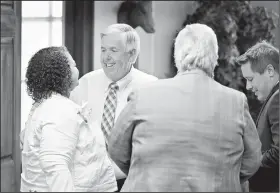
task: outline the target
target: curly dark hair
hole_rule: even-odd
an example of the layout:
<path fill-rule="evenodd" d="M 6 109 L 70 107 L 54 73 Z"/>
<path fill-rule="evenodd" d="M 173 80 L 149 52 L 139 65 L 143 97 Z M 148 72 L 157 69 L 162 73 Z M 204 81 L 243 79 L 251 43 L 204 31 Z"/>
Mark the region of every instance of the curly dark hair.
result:
<path fill-rule="evenodd" d="M 63 46 L 59 47 L 51 47 L 43 48 L 33 55 L 28 64 L 26 75 L 27 92 L 30 97 L 36 102 L 40 102 L 44 99 L 48 98 L 54 93 L 58 93 L 64 96 L 69 97 L 70 90 L 71 84 L 71 70 L 69 64 L 69 53 L 66 47 Z"/>

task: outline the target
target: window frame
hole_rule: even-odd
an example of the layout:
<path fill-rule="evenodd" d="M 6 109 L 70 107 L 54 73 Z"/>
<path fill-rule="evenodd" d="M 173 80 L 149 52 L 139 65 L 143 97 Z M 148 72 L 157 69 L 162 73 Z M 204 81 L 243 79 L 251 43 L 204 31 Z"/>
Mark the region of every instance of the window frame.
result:
<path fill-rule="evenodd" d="M 49 29 L 48 33 L 49 35 L 49 40 L 48 44 L 51 45 L 52 43 L 52 35 L 53 21 L 61 21 L 62 23 L 62 45 L 64 45 L 65 34 L 64 31 L 65 13 L 64 5 L 65 3 L 66 2 L 62 1 L 62 15 L 63 16 L 59 17 L 52 16 L 53 2 L 54 1 L 48 1 L 49 5 L 49 11 L 48 9 L 49 14 L 48 16 L 40 17 L 23 17 L 22 15 L 22 23 L 26 21 L 45 21 L 49 23 Z M 24 2 L 23 0 L 22 3 Z"/>
<path fill-rule="evenodd" d="M 52 32 L 54 23 L 56 21 L 61 21 L 62 26 L 61 27 L 62 31 L 61 32 L 61 45 L 64 45 L 65 39 L 65 7 L 65 2 L 61 1 L 62 4 L 61 9 L 62 14 L 61 17 L 57 17 L 52 15 L 53 5 L 53 1 L 48 1 L 49 5 L 48 16 L 44 16 L 24 17 L 22 14 L 22 5 L 21 8 L 21 30 L 22 32 L 22 25 L 26 22 L 38 21 L 47 22 L 48 24 L 48 42 L 47 46 L 51 46 L 53 43 L 54 37 Z M 26 73 L 26 64 L 23 64 L 23 62 L 27 62 L 28 61 L 23 61 L 23 54 L 26 54 L 26 52 L 23 52 L 24 47 L 22 44 L 24 37 L 22 33 L 21 31 L 21 47 L 20 45 L 22 51 L 21 54 L 21 73 L 20 78 L 21 82 L 20 86 L 21 90 L 21 108 L 31 108 L 29 105 L 30 102 L 33 101 L 26 91 L 23 93 L 26 87 L 25 76 L 22 75 Z M 23 119 L 20 124 L 20 129 L 23 130 L 25 126 L 24 127 L 25 123 L 24 123 L 28 118 L 28 114 L 27 109 L 21 109 L 21 114 L 20 112 L 21 119 Z M 21 4 L 25 2 L 23 1 L 22 0 Z M 28 104 L 23 104 L 23 103 L 27 103 Z"/>

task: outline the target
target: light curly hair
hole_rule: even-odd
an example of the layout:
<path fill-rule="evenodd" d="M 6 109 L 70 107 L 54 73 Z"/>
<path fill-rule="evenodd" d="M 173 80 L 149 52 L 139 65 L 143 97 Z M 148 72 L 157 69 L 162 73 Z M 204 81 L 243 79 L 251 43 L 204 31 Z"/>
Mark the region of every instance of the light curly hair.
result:
<path fill-rule="evenodd" d="M 213 77 L 215 67 L 217 66 L 218 54 L 218 45 L 217 38 L 215 32 L 211 28 L 204 24 L 195 23 L 195 24 L 186 25 L 184 29 L 181 30 L 175 40 L 175 45 L 174 54 L 176 66 L 179 73 L 182 72 L 187 71 L 198 68 L 206 72 L 209 76 Z"/>

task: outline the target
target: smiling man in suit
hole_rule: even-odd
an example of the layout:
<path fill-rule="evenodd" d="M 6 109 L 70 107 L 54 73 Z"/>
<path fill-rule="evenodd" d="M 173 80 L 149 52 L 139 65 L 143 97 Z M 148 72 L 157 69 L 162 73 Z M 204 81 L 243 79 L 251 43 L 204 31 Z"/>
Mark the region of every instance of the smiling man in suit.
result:
<path fill-rule="evenodd" d="M 127 103 L 127 97 L 131 91 L 144 85 L 157 80 L 157 77 L 151 75 L 143 72 L 133 67 L 140 53 L 140 37 L 136 30 L 126 24 L 119 23 L 107 26 L 100 35 L 101 39 L 101 43 L 100 47 L 101 51 L 100 60 L 102 68 L 88 73 L 79 79 L 79 84 L 72 92 L 70 98 L 78 104 L 82 105 L 87 103 L 88 120 L 96 132 L 102 131 L 104 137 L 103 140 L 105 142 L 98 145 L 107 147 L 108 137 L 110 136 L 111 130 L 118 116 Z M 112 162 L 119 190 L 124 182 L 126 175 Z"/>
<path fill-rule="evenodd" d="M 130 100 L 118 118 L 110 136 L 108 148 L 111 157 L 123 172 L 128 175 L 121 192 L 181 192 L 185 191 L 192 192 L 197 192 L 242 191 L 242 183 L 246 181 L 258 170 L 261 160 L 261 145 L 255 125 L 249 113 L 246 96 L 239 91 L 223 86 L 213 79 L 214 69 L 217 64 L 218 54 L 218 47 L 216 35 L 210 27 L 202 24 L 192 24 L 186 26 L 178 35 L 175 41 L 175 59 L 179 74 L 172 79 L 159 80 L 134 91 L 129 97 Z"/>
<path fill-rule="evenodd" d="M 237 63 L 241 65 L 241 69 L 244 77 L 247 80 L 246 89 L 254 92 L 257 97 L 263 104 L 256 123 L 258 132 L 262 145 L 263 158 L 261 166 L 258 171 L 249 181 L 251 191 L 271 192 L 279 192 L 279 50 L 268 43 L 264 41 L 255 45 L 237 59 Z"/>

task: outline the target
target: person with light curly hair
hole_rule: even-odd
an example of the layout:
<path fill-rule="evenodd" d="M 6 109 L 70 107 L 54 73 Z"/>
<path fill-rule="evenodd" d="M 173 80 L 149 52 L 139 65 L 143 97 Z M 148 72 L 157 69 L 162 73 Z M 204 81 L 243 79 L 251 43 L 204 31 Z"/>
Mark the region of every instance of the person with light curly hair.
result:
<path fill-rule="evenodd" d="M 216 35 L 212 29 L 206 25 L 199 23 L 187 25 L 179 33 L 175 41 L 175 60 L 179 73 L 174 78 L 159 80 L 129 94 L 129 102 L 118 118 L 110 136 L 108 148 L 111 158 L 127 176 L 125 183 L 121 191 L 126 192 L 241 192 L 243 188 L 242 184 L 248 180 L 259 168 L 261 160 L 261 145 L 256 128 L 249 112 L 246 96 L 240 92 L 224 86 L 214 80 L 213 76 L 218 57 L 218 47 Z"/>
<path fill-rule="evenodd" d="M 21 134 L 22 144 L 22 159 L 21 192 L 28 192 L 32 191 L 41 192 L 98 192 L 117 191 L 117 185 L 112 165 L 103 146 L 98 146 L 102 133 L 91 129 L 91 125 L 88 122 L 84 107 L 80 107 L 69 99 L 70 92 L 78 85 L 78 80 L 79 72 L 73 59 L 65 47 L 48 47 L 40 50 L 33 55 L 29 62 L 26 74 L 27 91 L 34 101 L 34 102 L 24 129 Z"/>

